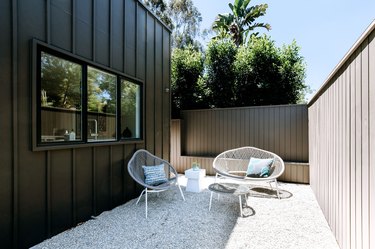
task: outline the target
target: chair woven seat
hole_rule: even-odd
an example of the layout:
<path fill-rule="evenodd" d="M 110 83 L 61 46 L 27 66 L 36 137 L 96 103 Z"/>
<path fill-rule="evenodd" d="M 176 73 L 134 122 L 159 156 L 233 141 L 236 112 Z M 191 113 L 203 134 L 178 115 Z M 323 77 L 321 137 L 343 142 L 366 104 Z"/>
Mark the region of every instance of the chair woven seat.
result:
<path fill-rule="evenodd" d="M 147 198 L 147 194 L 151 192 L 160 192 L 165 191 L 169 189 L 173 186 L 177 185 L 180 191 L 180 193 L 184 201 L 184 196 L 180 186 L 178 182 L 178 176 L 177 172 L 173 166 L 167 161 L 156 156 L 145 150 L 141 149 L 141 150 L 136 151 L 128 163 L 128 166 L 127 166 L 129 174 L 137 183 L 144 187 L 144 189 L 141 193 L 138 199 L 137 205 L 143 194 L 145 195 L 145 207 L 146 219 L 148 214 Z M 144 172 L 142 166 L 151 166 L 160 165 L 163 164 L 167 179 L 167 182 L 157 185 L 150 185 L 145 183 L 145 179 Z"/>
<path fill-rule="evenodd" d="M 282 175 L 285 169 L 284 162 L 279 156 L 274 153 L 268 151 L 253 147 L 243 147 L 229 150 L 223 152 L 216 157 L 213 162 L 213 167 L 216 172 L 216 176 L 220 176 L 234 179 L 238 180 L 251 181 L 262 181 L 275 182 L 278 196 L 279 198 L 279 194 L 277 186 L 277 178 Z M 246 176 L 247 169 L 251 158 L 270 159 L 274 159 L 270 167 L 270 173 L 268 177 L 250 177 Z"/>

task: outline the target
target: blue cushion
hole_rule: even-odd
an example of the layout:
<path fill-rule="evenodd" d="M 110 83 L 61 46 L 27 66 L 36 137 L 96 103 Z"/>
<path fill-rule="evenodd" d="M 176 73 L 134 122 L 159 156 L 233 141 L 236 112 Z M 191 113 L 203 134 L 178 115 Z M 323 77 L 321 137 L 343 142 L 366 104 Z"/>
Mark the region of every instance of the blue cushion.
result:
<path fill-rule="evenodd" d="M 246 175 L 252 177 L 268 177 L 271 164 L 273 163 L 273 159 L 267 159 L 251 158 L 249 163 Z"/>
<path fill-rule="evenodd" d="M 145 181 L 146 184 L 149 185 L 158 185 L 167 182 L 168 180 L 166 177 L 166 175 L 164 169 L 164 164 L 159 164 L 161 165 L 151 166 L 142 166 L 144 171 Z"/>

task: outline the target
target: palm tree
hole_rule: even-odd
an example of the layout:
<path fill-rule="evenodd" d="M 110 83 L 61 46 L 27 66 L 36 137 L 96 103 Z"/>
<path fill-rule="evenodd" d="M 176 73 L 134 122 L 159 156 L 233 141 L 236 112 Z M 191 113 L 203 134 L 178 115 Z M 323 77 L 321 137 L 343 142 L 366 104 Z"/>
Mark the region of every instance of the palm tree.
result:
<path fill-rule="evenodd" d="M 262 4 L 248 7 L 251 0 L 235 0 L 234 4 L 228 3 L 232 13 L 219 14 L 213 24 L 213 30 L 217 31 L 218 35 L 217 38 L 223 38 L 229 35 L 233 40 L 237 46 L 241 45 L 246 39 L 250 32 L 259 27 L 269 30 L 272 29 L 270 25 L 266 23 L 259 23 L 255 22 L 255 19 L 262 16 L 266 14 L 268 6 L 267 4 Z"/>

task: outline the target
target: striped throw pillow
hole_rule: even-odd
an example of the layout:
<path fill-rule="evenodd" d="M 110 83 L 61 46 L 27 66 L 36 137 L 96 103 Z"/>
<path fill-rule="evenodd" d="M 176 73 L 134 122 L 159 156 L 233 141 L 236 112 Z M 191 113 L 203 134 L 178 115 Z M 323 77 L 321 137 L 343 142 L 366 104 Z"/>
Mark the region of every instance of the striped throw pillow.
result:
<path fill-rule="evenodd" d="M 146 184 L 149 185 L 159 185 L 168 181 L 164 170 L 164 164 L 159 164 L 161 165 L 151 166 L 142 166 L 144 171 L 145 181 Z"/>

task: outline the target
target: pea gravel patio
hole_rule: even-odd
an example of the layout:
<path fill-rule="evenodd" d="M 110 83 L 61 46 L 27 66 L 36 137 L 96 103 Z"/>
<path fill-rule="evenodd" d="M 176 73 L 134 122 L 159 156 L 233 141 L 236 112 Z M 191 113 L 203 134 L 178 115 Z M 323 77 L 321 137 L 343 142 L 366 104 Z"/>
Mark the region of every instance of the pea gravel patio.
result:
<path fill-rule="evenodd" d="M 149 195 L 149 217 L 145 220 L 144 213 L 144 199 L 137 205 L 135 199 L 110 211 L 105 212 L 81 225 L 57 235 L 33 247 L 35 249 L 56 248 L 96 248 L 100 249 L 111 248 L 216 248 L 257 248 L 262 249 L 273 248 L 294 248 L 339 249 L 337 243 L 320 209 L 309 185 L 280 183 L 281 195 L 281 200 L 277 199 L 267 185 L 254 187 L 248 201 L 249 207 L 243 207 L 244 217 L 239 217 L 239 210 L 238 197 L 220 195 L 220 199 L 214 198 L 211 211 L 208 211 L 210 192 L 206 187 L 215 180 L 211 177 L 205 177 L 205 183 L 206 189 L 200 193 L 184 192 L 186 201 L 182 200 L 177 188 L 160 194 L 158 199 L 156 194 Z M 186 180 L 184 176 L 180 176 L 180 182 L 182 186 L 186 186 Z"/>

